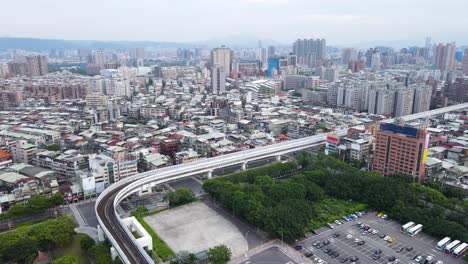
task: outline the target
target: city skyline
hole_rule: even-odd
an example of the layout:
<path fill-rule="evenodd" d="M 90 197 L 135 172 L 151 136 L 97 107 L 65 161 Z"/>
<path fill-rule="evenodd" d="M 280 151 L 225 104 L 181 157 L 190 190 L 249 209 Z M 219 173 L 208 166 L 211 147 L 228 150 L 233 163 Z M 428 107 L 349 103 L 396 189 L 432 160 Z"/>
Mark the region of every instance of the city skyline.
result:
<path fill-rule="evenodd" d="M 455 41 L 460 45 L 468 44 L 468 38 L 459 33 L 468 27 L 468 20 L 463 12 L 468 5 L 464 0 L 450 0 L 443 6 L 432 5 L 426 1 L 415 0 L 408 3 L 400 1 L 380 1 L 378 6 L 363 2 L 335 0 L 320 4 L 316 1 L 292 0 L 276 0 L 272 1 L 256 0 L 225 1 L 203 0 L 194 4 L 188 1 L 142 1 L 137 4 L 127 1 L 113 3 L 110 10 L 108 1 L 92 2 L 88 0 L 64 5 L 55 0 L 42 1 L 38 3 L 23 0 L 3 3 L 3 10 L 17 10 L 26 4 L 30 7 L 21 11 L 23 19 L 15 12 L 6 12 L 0 19 L 0 36 L 55 39 L 116 41 L 123 40 L 164 41 L 190 43 L 222 41 L 233 36 L 238 38 L 274 40 L 282 44 L 289 44 L 301 37 L 325 38 L 332 45 L 357 46 L 361 43 L 392 44 L 396 45 L 421 44 L 426 36 L 432 36 L 433 43 Z"/>

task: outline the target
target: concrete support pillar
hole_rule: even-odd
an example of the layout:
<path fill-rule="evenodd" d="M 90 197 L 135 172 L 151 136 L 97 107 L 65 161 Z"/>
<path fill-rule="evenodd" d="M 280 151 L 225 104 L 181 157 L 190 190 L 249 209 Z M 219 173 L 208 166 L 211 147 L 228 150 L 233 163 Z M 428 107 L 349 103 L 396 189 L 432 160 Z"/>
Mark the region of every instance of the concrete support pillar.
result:
<path fill-rule="evenodd" d="M 245 163 L 242 163 L 242 166 L 241 170 L 244 171 L 247 169 L 247 162 L 243 162 Z"/>
<path fill-rule="evenodd" d="M 114 247 L 111 247 L 110 249 L 112 261 L 113 259 L 114 261 L 117 256 L 118 258 L 118 254 Z"/>
<path fill-rule="evenodd" d="M 100 225 L 97 226 L 98 232 L 98 241 L 100 242 L 104 242 L 105 240 L 104 233 Z"/>
<path fill-rule="evenodd" d="M 281 161 L 281 155 L 277 155 L 276 157 L 276 161 L 279 162 Z"/>
<path fill-rule="evenodd" d="M 207 178 L 210 179 L 212 178 L 212 172 L 214 171 L 211 170 L 207 172 Z"/>

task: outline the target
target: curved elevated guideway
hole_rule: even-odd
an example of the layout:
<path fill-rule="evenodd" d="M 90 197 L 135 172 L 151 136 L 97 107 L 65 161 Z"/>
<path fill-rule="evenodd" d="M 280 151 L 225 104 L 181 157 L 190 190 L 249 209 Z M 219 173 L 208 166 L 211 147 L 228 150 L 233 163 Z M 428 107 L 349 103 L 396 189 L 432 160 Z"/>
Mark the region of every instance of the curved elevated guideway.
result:
<path fill-rule="evenodd" d="M 280 157 L 285 154 L 325 144 L 327 134 L 321 134 L 312 136 L 288 141 L 281 143 L 271 145 L 206 159 L 202 159 L 189 163 L 167 167 L 150 171 L 132 176 L 116 183 L 107 188 L 97 199 L 95 209 L 99 224 L 105 234 L 124 263 L 134 264 L 137 263 L 155 263 L 140 245 L 138 245 L 134 237 L 128 229 L 124 225 L 122 220 L 116 211 L 117 205 L 128 196 L 145 188 L 166 182 L 203 173 L 210 175 L 213 170 L 237 164 L 245 164 L 250 161 L 273 157 Z M 456 105 L 429 111 L 401 117 L 404 121 L 410 121 L 428 117 L 462 109 L 468 108 L 468 103 Z M 346 135 L 347 128 L 332 132 L 341 136 Z M 394 119 L 388 119 L 387 122 L 392 122 Z"/>

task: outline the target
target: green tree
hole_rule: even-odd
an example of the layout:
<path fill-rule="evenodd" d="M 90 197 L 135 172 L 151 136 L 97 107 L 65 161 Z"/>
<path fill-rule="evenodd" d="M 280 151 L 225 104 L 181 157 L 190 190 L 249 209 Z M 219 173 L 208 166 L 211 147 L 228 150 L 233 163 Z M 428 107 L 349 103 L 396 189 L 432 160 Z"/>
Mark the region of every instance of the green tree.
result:
<path fill-rule="evenodd" d="M 64 197 L 62 193 L 57 193 L 53 195 L 48 199 L 49 201 L 50 207 L 58 206 L 63 205 L 64 201 Z"/>
<path fill-rule="evenodd" d="M 32 196 L 28 201 L 27 206 L 29 209 L 31 213 L 37 213 L 41 212 L 50 207 L 50 206 L 49 202 L 45 196 L 41 195 L 34 195 L 36 196 Z"/>
<path fill-rule="evenodd" d="M 95 242 L 92 238 L 87 235 L 81 234 L 80 237 L 80 245 L 81 249 L 85 251 L 89 251 L 96 243 Z"/>
<path fill-rule="evenodd" d="M 197 259 L 195 255 L 194 254 L 187 251 L 181 251 L 177 253 L 175 257 L 170 260 L 170 264 L 195 264 L 197 263 Z"/>
<path fill-rule="evenodd" d="M 104 244 L 97 244 L 91 248 L 91 255 L 92 255 L 94 259 L 96 264 L 108 264 L 112 262 L 109 247 L 108 247 Z"/>
<path fill-rule="evenodd" d="M 21 238 L 14 241 L 5 241 L 1 243 L 0 248 L 0 254 L 5 262 L 9 262 L 9 261 L 13 262 L 28 263 L 32 261 L 37 255 L 38 249 L 38 245 L 36 241 L 26 238 Z"/>
<path fill-rule="evenodd" d="M 220 245 L 215 247 L 208 250 L 208 262 L 212 264 L 224 264 L 228 262 L 231 258 L 232 254 L 231 250 L 225 245 Z"/>
<path fill-rule="evenodd" d="M 16 204 L 13 206 L 7 211 L 8 215 L 12 217 L 13 218 L 17 218 L 22 217 L 29 214 L 29 210 L 27 206 L 23 204 Z"/>
<path fill-rule="evenodd" d="M 52 219 L 36 225 L 32 226 L 29 235 L 35 240 L 39 243 L 41 249 L 47 249 L 59 246 L 63 246 L 69 243 L 73 239 L 74 231 L 76 224 L 72 218 L 67 215 L 63 215 L 56 219 Z"/>
<path fill-rule="evenodd" d="M 46 146 L 46 149 L 50 151 L 60 151 L 60 146 L 57 144 L 54 144 Z"/>
<path fill-rule="evenodd" d="M 167 198 L 171 207 L 177 206 L 189 203 L 195 201 L 195 197 L 190 189 L 186 188 L 181 188 L 167 194 Z"/>
<path fill-rule="evenodd" d="M 54 260 L 52 263 L 53 264 L 78 264 L 78 259 L 76 257 L 72 256 L 65 256 Z"/>

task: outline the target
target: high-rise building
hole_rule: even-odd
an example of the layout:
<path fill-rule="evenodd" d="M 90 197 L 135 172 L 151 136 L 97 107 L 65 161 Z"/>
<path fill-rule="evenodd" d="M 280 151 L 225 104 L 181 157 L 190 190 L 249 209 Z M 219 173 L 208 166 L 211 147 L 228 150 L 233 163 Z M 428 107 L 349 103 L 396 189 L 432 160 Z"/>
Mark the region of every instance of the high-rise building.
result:
<path fill-rule="evenodd" d="M 293 45 L 293 54 L 297 55 L 298 60 L 298 64 L 311 66 L 316 66 L 320 60 L 324 59 L 326 55 L 326 39 L 297 39 Z"/>
<path fill-rule="evenodd" d="M 382 123 L 376 134 L 376 140 L 372 170 L 387 176 L 394 174 L 400 174 L 414 177 L 416 181 L 423 182 L 425 173 L 425 163 L 426 161 L 429 136 L 423 129 L 419 129 L 407 126 L 403 126 L 391 123 Z"/>
<path fill-rule="evenodd" d="M 395 112 L 394 116 L 398 117 L 412 114 L 413 108 L 414 95 L 415 93 L 414 89 L 410 88 L 402 88 L 404 89 L 400 89 L 396 90 L 396 101 Z"/>
<path fill-rule="evenodd" d="M 145 53 L 145 49 L 141 47 L 137 47 L 135 48 L 130 48 L 129 51 L 129 55 L 131 59 L 144 59 Z"/>
<path fill-rule="evenodd" d="M 451 101 L 459 103 L 463 103 L 468 101 L 468 77 L 464 77 L 466 78 L 457 78 L 453 83 L 449 82 L 447 82 L 443 90 L 443 95 L 447 97 Z"/>
<path fill-rule="evenodd" d="M 39 76 L 46 75 L 48 72 L 47 58 L 44 56 L 28 56 L 26 57 L 27 63 L 27 71 L 29 76 Z"/>
<path fill-rule="evenodd" d="M 462 61 L 462 71 L 465 76 L 468 76 L 468 49 L 465 49 Z"/>
<path fill-rule="evenodd" d="M 288 57 L 288 65 L 290 65 L 294 67 L 298 66 L 297 65 L 297 56 L 292 54 L 291 53 Z"/>
<path fill-rule="evenodd" d="M 260 60 L 262 64 L 263 65 L 267 65 L 267 61 L 268 57 L 267 50 L 266 48 L 260 48 Z"/>
<path fill-rule="evenodd" d="M 268 70 L 267 75 L 268 77 L 272 77 L 276 74 L 273 73 L 276 71 L 277 74 L 279 74 L 280 68 L 280 59 L 282 59 L 278 56 L 273 56 L 268 58 Z"/>
<path fill-rule="evenodd" d="M 214 64 L 212 68 L 212 73 L 211 77 L 212 85 L 212 93 L 215 94 L 224 94 L 226 90 L 225 89 L 225 83 L 226 75 L 223 66 L 222 66 L 218 64 Z"/>
<path fill-rule="evenodd" d="M 368 113 L 373 114 L 389 116 L 392 116 L 394 112 L 395 100 L 395 91 L 387 89 L 371 89 L 369 93 L 369 102 Z"/>
<path fill-rule="evenodd" d="M 101 51 L 97 51 L 94 53 L 93 60 L 94 64 L 98 65 L 102 67 L 104 66 L 107 61 L 107 54 L 105 52 Z"/>
<path fill-rule="evenodd" d="M 9 62 L 8 64 L 7 62 L 8 68 L 9 76 L 25 76 L 27 73 L 27 65 L 26 63 L 14 62 Z"/>
<path fill-rule="evenodd" d="M 80 61 L 88 61 L 88 57 L 89 58 L 91 54 L 91 50 L 89 49 L 84 48 L 80 48 L 79 50 L 78 48 L 78 56 L 80 59 Z"/>
<path fill-rule="evenodd" d="M 213 66 L 217 64 L 223 67 L 223 70 L 226 76 L 230 76 L 232 69 L 232 64 L 234 55 L 232 50 L 224 46 L 223 46 L 216 48 L 211 51 L 211 65 Z"/>
<path fill-rule="evenodd" d="M 455 56 L 456 46 L 455 41 L 451 43 L 444 44 L 440 43 L 435 46 L 434 51 L 433 62 L 434 68 L 439 69 L 442 71 L 450 71 L 455 70 L 456 65 L 455 60 Z"/>
<path fill-rule="evenodd" d="M 415 90 L 413 108 L 413 113 L 425 112 L 426 111 L 430 110 L 432 91 L 432 87 L 428 86 L 420 86 L 422 87 L 417 87 Z"/>
<path fill-rule="evenodd" d="M 275 47 L 273 46 L 269 46 L 268 49 L 268 57 L 274 56 L 276 54 Z"/>
<path fill-rule="evenodd" d="M 353 48 L 347 48 L 343 50 L 342 55 L 342 64 L 346 66 L 348 66 L 352 61 L 356 62 L 357 60 L 357 53 L 355 49 Z"/>

